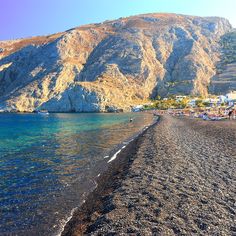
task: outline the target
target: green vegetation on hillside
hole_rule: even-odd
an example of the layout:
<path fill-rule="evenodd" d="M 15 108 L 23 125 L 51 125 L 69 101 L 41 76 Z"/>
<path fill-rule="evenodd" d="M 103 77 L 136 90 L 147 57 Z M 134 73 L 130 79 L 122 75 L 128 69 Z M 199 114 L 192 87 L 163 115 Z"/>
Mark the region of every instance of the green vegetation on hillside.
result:
<path fill-rule="evenodd" d="M 162 99 L 162 98 L 158 96 L 157 98 L 151 101 L 152 103 L 152 105 L 145 106 L 145 109 L 158 109 L 162 110 L 171 109 L 179 109 L 190 108 L 194 107 L 201 108 L 209 107 L 212 105 L 208 99 L 205 99 L 201 97 L 195 98 L 197 97 L 194 98 L 190 96 L 186 96 L 186 97 L 181 99 L 177 99 L 173 96 L 171 96 L 167 98 Z M 215 98 L 217 97 L 213 96 L 209 98 Z M 190 101 L 195 101 L 195 104 Z M 215 103 L 214 106 L 218 105 L 220 105 Z M 221 106 L 222 106 L 226 105 L 222 103 Z"/>
<path fill-rule="evenodd" d="M 157 100 L 154 101 L 154 107 L 158 109 L 165 110 L 163 109 L 176 108 L 182 109 L 187 107 L 189 100 L 190 99 L 185 98 L 180 101 L 175 100 L 177 99 L 171 98 L 169 98 L 165 100 L 161 99 Z"/>

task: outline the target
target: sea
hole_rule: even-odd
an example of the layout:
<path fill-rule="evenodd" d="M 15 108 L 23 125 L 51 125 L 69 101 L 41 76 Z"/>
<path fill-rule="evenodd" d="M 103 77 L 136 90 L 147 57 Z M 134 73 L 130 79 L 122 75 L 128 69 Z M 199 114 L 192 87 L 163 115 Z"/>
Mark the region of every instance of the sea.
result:
<path fill-rule="evenodd" d="M 111 164 L 120 148 L 127 143 L 154 122 L 152 115 L 144 112 L 139 113 L 109 113 L 105 114 L 97 113 L 55 113 L 47 115 L 45 114 L 16 114 L 10 113 L 0 114 L 0 235 L 60 235 L 65 225 L 70 218 L 75 210 L 86 200 L 86 196 L 97 186 L 96 179 Z"/>

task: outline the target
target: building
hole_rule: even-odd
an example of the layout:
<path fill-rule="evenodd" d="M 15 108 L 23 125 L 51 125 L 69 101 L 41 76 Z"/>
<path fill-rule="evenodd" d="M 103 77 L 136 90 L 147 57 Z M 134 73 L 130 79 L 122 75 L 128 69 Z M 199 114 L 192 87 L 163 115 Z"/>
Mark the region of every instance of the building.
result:
<path fill-rule="evenodd" d="M 143 110 L 144 106 L 142 105 L 138 105 L 132 108 L 133 113 L 134 112 L 138 112 Z"/>
<path fill-rule="evenodd" d="M 217 97 L 220 104 L 221 103 L 225 103 L 227 101 L 227 97 L 223 95 L 221 95 Z"/>
<path fill-rule="evenodd" d="M 236 91 L 232 91 L 230 92 L 225 95 L 228 102 L 231 101 L 236 100 Z"/>
<path fill-rule="evenodd" d="M 179 95 L 178 94 L 175 98 L 177 102 L 179 102 L 186 98 L 186 96 Z"/>
<path fill-rule="evenodd" d="M 193 99 L 189 101 L 188 104 L 189 106 L 194 107 L 196 106 L 196 99 Z"/>

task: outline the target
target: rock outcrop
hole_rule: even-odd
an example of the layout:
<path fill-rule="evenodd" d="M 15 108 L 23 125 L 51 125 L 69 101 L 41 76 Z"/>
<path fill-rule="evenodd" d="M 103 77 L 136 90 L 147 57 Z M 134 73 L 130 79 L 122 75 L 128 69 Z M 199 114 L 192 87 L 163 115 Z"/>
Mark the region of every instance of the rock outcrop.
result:
<path fill-rule="evenodd" d="M 131 106 L 142 103 L 157 95 L 165 96 L 169 94 L 196 94 L 207 95 L 211 78 L 215 75 L 215 65 L 219 59 L 220 49 L 219 38 L 232 29 L 230 24 L 225 18 L 211 17 L 206 18 L 172 14 L 146 14 L 105 22 L 98 24 L 87 25 L 72 29 L 65 32 L 48 36 L 0 42 L 0 108 L 7 108 L 22 111 L 31 111 L 39 109 L 46 109 L 50 111 L 70 112 L 68 111 L 82 112 L 105 111 L 109 106 L 129 110 Z"/>
<path fill-rule="evenodd" d="M 221 51 L 220 60 L 216 65 L 216 73 L 214 77 L 212 78 L 210 86 L 210 92 L 216 94 L 220 94 L 231 91 L 232 90 L 236 90 L 236 30 L 232 30 L 232 31 L 222 36 L 220 40 L 221 47 Z"/>

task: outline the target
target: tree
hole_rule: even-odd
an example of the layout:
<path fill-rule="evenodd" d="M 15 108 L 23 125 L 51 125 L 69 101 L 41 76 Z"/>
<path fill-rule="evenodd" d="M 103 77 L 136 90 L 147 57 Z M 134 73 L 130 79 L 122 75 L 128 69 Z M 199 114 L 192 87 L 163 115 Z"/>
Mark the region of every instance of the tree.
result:
<path fill-rule="evenodd" d="M 200 99 L 198 100 L 196 100 L 196 106 L 199 107 L 205 107 L 202 100 Z"/>
<path fill-rule="evenodd" d="M 188 104 L 189 100 L 188 98 L 183 98 L 182 100 L 178 102 L 179 104 L 178 103 L 178 108 L 186 108 Z"/>
<path fill-rule="evenodd" d="M 210 106 L 210 102 L 205 102 L 207 101 L 203 102 L 203 106 L 208 107 Z"/>

